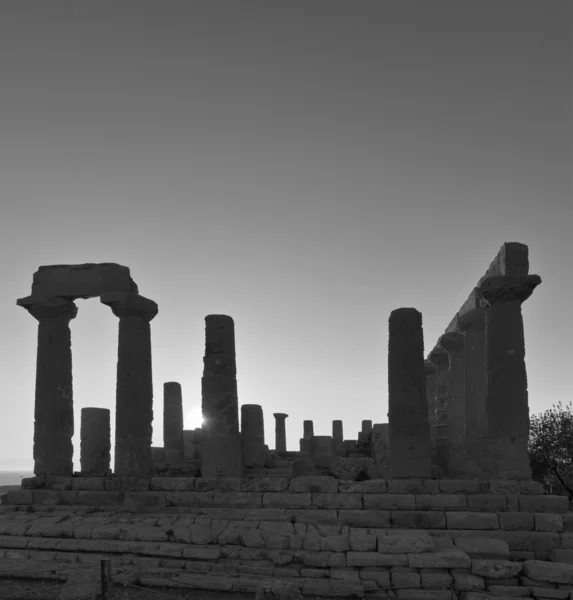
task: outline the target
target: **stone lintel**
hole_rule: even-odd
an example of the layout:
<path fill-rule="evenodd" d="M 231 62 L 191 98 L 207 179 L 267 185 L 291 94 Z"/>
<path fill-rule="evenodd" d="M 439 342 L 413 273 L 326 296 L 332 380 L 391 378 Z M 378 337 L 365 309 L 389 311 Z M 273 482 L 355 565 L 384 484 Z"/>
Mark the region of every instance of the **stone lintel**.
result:
<path fill-rule="evenodd" d="M 129 268 L 115 263 L 87 263 L 77 264 L 40 266 L 33 276 L 32 291 L 33 297 L 53 296 L 66 297 L 72 299 L 80 298 L 85 299 L 96 297 L 104 293 L 115 292 L 125 292 L 138 293 L 138 287 L 131 277 Z"/>
<path fill-rule="evenodd" d="M 528 275 L 520 277 L 502 276 L 491 277 L 483 281 L 476 291 L 481 301 L 481 306 L 487 307 L 496 302 L 515 301 L 523 302 L 529 298 L 535 289 L 541 282 L 541 278 L 537 275 Z"/>
<path fill-rule="evenodd" d="M 135 318 L 150 321 L 158 314 L 158 307 L 155 302 L 135 293 L 112 292 L 100 295 L 100 302 L 110 307 L 115 316 L 120 317 Z"/>

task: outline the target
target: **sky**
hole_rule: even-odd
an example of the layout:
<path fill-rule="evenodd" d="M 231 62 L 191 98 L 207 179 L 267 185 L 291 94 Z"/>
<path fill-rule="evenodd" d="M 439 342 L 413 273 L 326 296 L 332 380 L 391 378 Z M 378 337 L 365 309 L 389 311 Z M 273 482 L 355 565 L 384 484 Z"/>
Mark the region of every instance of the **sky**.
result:
<path fill-rule="evenodd" d="M 37 321 L 15 302 L 30 293 L 33 274 L 40 265 L 115 262 L 129 267 L 142 295 L 158 303 L 159 315 L 151 322 L 154 394 L 153 445 L 162 446 L 162 382 L 182 383 L 186 429 L 198 426 L 205 315 L 229 314 L 235 322 L 239 402 L 263 405 L 266 442 L 274 448 L 274 412 L 286 412 L 287 449 L 297 451 L 303 419 L 313 419 L 315 435 L 330 435 L 332 419 L 343 419 L 345 439 L 355 438 L 363 419 L 387 422 L 388 315 L 398 307 L 416 307 L 422 314 L 426 356 L 506 240 L 529 245 L 531 271 L 544 280 L 523 307 L 531 414 L 573 401 L 571 372 L 573 223 L 572 180 L 572 4 L 564 0 L 287 0 L 2 0 L 0 7 L 0 275 L 2 286 L 0 315 L 3 412 L 0 421 L 0 468 L 32 468 Z M 75 410 L 74 469 L 79 470 L 80 409 L 89 406 L 115 409 L 118 319 L 98 299 L 78 300 L 78 317 L 71 322 Z"/>

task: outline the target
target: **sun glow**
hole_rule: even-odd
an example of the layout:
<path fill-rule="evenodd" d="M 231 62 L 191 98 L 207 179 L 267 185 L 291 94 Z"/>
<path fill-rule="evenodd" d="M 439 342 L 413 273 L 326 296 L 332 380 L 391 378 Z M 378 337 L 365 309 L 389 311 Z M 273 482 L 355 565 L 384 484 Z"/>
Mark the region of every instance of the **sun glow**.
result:
<path fill-rule="evenodd" d="M 186 412 L 185 417 L 185 429 L 193 429 L 201 427 L 203 423 L 202 411 L 200 406 L 194 406 Z"/>

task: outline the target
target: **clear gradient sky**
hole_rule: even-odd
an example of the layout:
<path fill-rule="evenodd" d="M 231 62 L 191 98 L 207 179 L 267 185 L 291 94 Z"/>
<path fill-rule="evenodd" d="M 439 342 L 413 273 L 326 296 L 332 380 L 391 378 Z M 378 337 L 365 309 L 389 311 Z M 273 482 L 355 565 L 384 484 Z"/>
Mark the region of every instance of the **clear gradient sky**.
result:
<path fill-rule="evenodd" d="M 236 329 L 239 402 L 263 405 L 267 442 L 274 448 L 274 412 L 287 412 L 287 448 L 297 449 L 304 419 L 314 419 L 316 435 L 330 435 L 332 419 L 343 419 L 345 438 L 355 438 L 362 419 L 387 422 L 387 336 L 390 311 L 411 305 L 423 313 L 426 355 L 506 240 L 530 245 L 530 270 L 544 280 L 523 307 L 531 413 L 572 400 L 573 201 L 572 196 L 572 4 L 565 0 L 34 0 L 0 1 L 0 190 L 2 416 L 0 420 L 0 467 L 31 468 L 37 323 L 15 300 L 28 294 L 38 265 L 113 261 L 128 266 L 143 295 L 159 303 L 159 314 L 151 324 L 155 404 L 154 445 L 162 445 L 162 390 L 165 380 L 182 382 L 187 429 L 193 427 L 200 400 L 205 315 L 217 312 L 233 316 Z M 79 419 L 82 406 L 114 408 L 118 321 L 107 306 L 94 299 L 77 301 L 79 314 L 72 324 L 76 427 L 74 468 L 79 471 Z"/>

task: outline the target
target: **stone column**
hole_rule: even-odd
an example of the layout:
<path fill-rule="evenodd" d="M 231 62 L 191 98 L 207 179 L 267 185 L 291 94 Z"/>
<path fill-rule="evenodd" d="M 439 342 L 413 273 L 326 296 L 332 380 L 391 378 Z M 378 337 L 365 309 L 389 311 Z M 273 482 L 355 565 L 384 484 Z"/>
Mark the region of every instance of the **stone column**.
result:
<path fill-rule="evenodd" d="M 201 448 L 202 428 L 196 428 L 192 430 L 183 430 L 184 460 L 201 460 Z"/>
<path fill-rule="evenodd" d="M 521 304 L 528 299 L 541 280 L 538 275 L 520 276 L 503 276 L 491 277 L 482 282 L 477 290 L 482 306 L 486 307 L 487 373 L 487 395 L 486 404 L 488 427 L 488 443 L 484 449 L 484 456 L 490 464 L 490 477 L 497 479 L 529 479 L 531 475 L 527 446 L 529 434 L 529 415 L 523 322 Z"/>
<path fill-rule="evenodd" d="M 206 328 L 206 345 L 202 383 L 202 395 L 203 433 L 201 450 L 202 460 L 202 477 L 241 477 L 243 468 L 241 436 L 239 430 L 239 420 L 236 366 L 234 321 L 229 315 L 209 315 L 205 318 Z"/>
<path fill-rule="evenodd" d="M 388 363 L 389 391 L 390 469 L 392 478 L 429 478 L 431 473 L 430 454 L 431 450 L 423 350 L 422 314 L 413 308 L 403 308 L 392 311 L 389 320 L 389 340 Z"/>
<path fill-rule="evenodd" d="M 110 470 L 110 452 L 111 448 L 110 425 L 110 410 L 101 408 L 81 408 L 80 449 L 81 474 L 99 475 L 106 475 Z"/>
<path fill-rule="evenodd" d="M 334 452 L 336 456 L 343 456 L 343 420 L 332 420 L 332 430 L 333 446 Z"/>
<path fill-rule="evenodd" d="M 449 355 L 445 349 L 437 346 L 433 349 L 428 358 L 431 363 L 435 365 L 436 369 L 436 386 L 435 417 L 433 427 L 433 437 L 432 435 L 433 448 L 432 457 L 435 464 L 443 469 L 444 473 L 448 473 L 449 443 L 448 409 L 449 397 Z"/>
<path fill-rule="evenodd" d="M 150 322 L 158 313 L 157 303 L 135 293 L 104 293 L 99 300 L 110 308 L 119 319 L 119 331 L 116 400 L 115 455 L 114 475 L 149 475 L 152 471 L 151 441 L 152 437 L 153 403 L 152 368 Z"/>
<path fill-rule="evenodd" d="M 274 413 L 273 415 L 275 418 L 275 450 L 279 452 L 286 452 L 286 430 L 285 421 L 289 414 L 281 413 Z"/>
<path fill-rule="evenodd" d="M 246 467 L 265 467 L 265 455 L 264 424 L 263 411 L 261 405 L 251 404 L 245 404 L 241 406 L 241 432 L 243 456 L 243 465 Z"/>
<path fill-rule="evenodd" d="M 444 334 L 439 338 L 438 345 L 446 350 L 449 356 L 448 397 L 449 401 L 448 408 L 448 423 L 449 435 L 448 462 L 450 470 L 449 476 L 461 476 L 465 474 L 464 467 L 466 463 L 465 450 L 465 423 L 466 419 L 465 400 L 465 376 L 464 337 L 462 333 L 452 331 Z"/>
<path fill-rule="evenodd" d="M 167 462 L 176 461 L 183 459 L 183 418 L 182 395 L 181 385 L 177 382 L 164 382 L 164 391 L 163 434 L 165 454 Z"/>
<path fill-rule="evenodd" d="M 457 321 L 458 328 L 464 333 L 465 337 L 466 425 L 466 438 L 468 447 L 481 438 L 487 436 L 487 424 L 486 403 L 487 391 L 486 368 L 486 360 L 485 309 L 477 308 L 459 317 Z"/>
<path fill-rule="evenodd" d="M 426 394 L 428 405 L 428 409 L 431 443 L 431 460 L 432 464 L 436 464 L 436 449 L 435 436 L 437 397 L 437 370 L 435 365 L 427 359 L 424 363 L 426 379 Z"/>
<path fill-rule="evenodd" d="M 363 420 L 362 422 L 361 429 L 361 433 L 369 435 L 373 428 L 373 424 L 372 420 Z"/>
<path fill-rule="evenodd" d="M 310 452 L 310 444 L 309 440 L 313 437 L 314 433 L 313 422 L 312 420 L 303 420 L 303 438 L 301 438 L 299 442 L 300 444 L 300 452 Z"/>
<path fill-rule="evenodd" d="M 69 323 L 77 314 L 77 306 L 72 302 L 59 297 L 36 302 L 31 296 L 16 303 L 25 308 L 39 322 L 38 329 L 37 362 L 36 368 L 34 440 L 33 449 L 35 475 L 73 475 L 73 448 L 72 439 L 74 432 L 71 338 Z"/>
<path fill-rule="evenodd" d="M 374 460 L 375 464 L 389 464 L 390 460 L 389 445 L 389 423 L 384 423 L 382 424 L 376 424 L 373 426 L 372 437 L 372 457 Z"/>
<path fill-rule="evenodd" d="M 310 440 L 310 450 L 311 458 L 317 468 L 327 468 L 332 462 L 334 458 L 333 440 L 331 436 L 313 436 Z"/>

